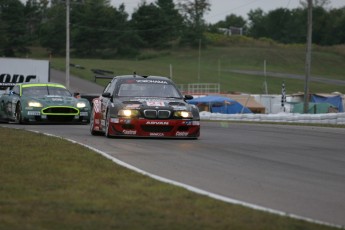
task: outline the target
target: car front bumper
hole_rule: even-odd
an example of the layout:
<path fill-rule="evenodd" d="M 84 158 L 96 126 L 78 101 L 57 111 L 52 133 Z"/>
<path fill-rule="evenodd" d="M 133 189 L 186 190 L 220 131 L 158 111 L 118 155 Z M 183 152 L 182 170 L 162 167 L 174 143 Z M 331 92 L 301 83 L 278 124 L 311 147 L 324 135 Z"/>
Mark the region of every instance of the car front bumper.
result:
<path fill-rule="evenodd" d="M 153 120 L 133 118 L 111 118 L 109 125 L 109 135 L 114 136 L 126 136 L 149 137 L 158 137 L 165 138 L 163 137 L 178 138 L 198 138 L 200 135 L 200 121 L 186 120 Z"/>
<path fill-rule="evenodd" d="M 56 123 L 54 122 L 63 123 L 89 123 L 90 119 L 90 115 L 89 112 L 83 111 L 78 112 L 80 113 L 74 114 L 63 114 L 65 113 L 57 114 L 44 114 L 40 111 L 36 110 L 29 110 L 27 111 L 23 111 L 22 114 L 23 120 L 26 122 L 43 122 L 50 123 L 48 122 Z"/>

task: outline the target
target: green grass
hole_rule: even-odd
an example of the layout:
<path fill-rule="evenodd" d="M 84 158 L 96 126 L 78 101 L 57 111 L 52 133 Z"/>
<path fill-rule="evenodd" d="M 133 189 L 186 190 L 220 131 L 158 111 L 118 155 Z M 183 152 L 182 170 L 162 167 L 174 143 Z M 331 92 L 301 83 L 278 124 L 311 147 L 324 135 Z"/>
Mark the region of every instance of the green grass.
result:
<path fill-rule="evenodd" d="M 2 141 L 0 151 L 0 230 L 19 229 L 113 229 L 208 229 L 234 229 L 277 230 L 284 229 L 288 230 L 309 229 L 317 230 L 334 228 L 248 209 L 244 207 L 223 202 L 190 192 L 184 189 L 156 181 L 148 177 L 133 172 L 122 167 L 86 148 L 59 138 L 44 136 L 43 134 L 31 133 L 27 131 L 0 127 L 0 137 Z"/>
<path fill-rule="evenodd" d="M 83 66 L 86 69 L 80 69 L 71 67 L 71 74 L 87 79 L 93 80 L 94 76 L 90 69 L 103 69 L 113 71 L 116 75 L 136 73 L 144 75 L 157 75 L 170 76 L 170 64 L 172 68 L 173 79 L 177 84 L 198 83 L 221 83 L 221 92 L 241 92 L 259 94 L 264 92 L 263 88 L 264 76 L 255 76 L 231 73 L 229 70 L 237 69 L 242 70 L 253 70 L 264 71 L 264 60 L 267 64 L 266 70 L 269 72 L 275 72 L 292 74 L 305 75 L 305 45 L 284 45 L 265 43 L 260 45 L 243 43 L 233 44 L 228 42 L 225 46 L 208 46 L 208 48 L 201 50 L 199 70 L 199 50 L 175 48 L 170 50 L 160 51 L 143 51 L 142 55 L 138 58 L 129 60 L 117 59 L 89 59 L 71 58 L 71 63 Z M 345 80 L 345 53 L 343 47 L 319 47 L 313 46 L 311 76 L 317 76 L 333 79 Z M 269 77 L 267 77 L 268 91 L 271 94 L 280 94 L 282 81 L 285 81 L 287 93 L 304 92 L 304 80 L 297 80 Z M 344 86 L 312 82 L 310 82 L 310 93 L 329 93 L 337 91 L 344 93 Z M 62 70 L 65 69 L 65 57 L 51 57 L 51 67 Z M 48 59 L 48 55 L 36 48 L 33 52 L 34 57 L 43 58 Z M 99 81 L 100 85 L 105 85 L 107 81 Z"/>

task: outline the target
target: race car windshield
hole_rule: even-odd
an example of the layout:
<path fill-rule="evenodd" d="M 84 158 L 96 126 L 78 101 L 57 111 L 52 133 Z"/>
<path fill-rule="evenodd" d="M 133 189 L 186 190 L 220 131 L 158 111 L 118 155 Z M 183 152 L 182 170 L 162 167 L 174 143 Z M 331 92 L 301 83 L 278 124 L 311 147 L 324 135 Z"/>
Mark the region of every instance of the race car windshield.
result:
<path fill-rule="evenodd" d="M 35 96 L 50 95 L 67 96 L 71 96 L 71 93 L 66 89 L 60 87 L 40 86 L 36 86 L 32 87 L 22 88 L 22 94 L 28 96 Z"/>
<path fill-rule="evenodd" d="M 122 83 L 119 88 L 117 95 L 121 97 L 161 97 L 170 98 L 168 97 L 175 98 L 181 98 L 180 94 L 174 86 L 169 84 L 144 84 L 126 83 Z"/>

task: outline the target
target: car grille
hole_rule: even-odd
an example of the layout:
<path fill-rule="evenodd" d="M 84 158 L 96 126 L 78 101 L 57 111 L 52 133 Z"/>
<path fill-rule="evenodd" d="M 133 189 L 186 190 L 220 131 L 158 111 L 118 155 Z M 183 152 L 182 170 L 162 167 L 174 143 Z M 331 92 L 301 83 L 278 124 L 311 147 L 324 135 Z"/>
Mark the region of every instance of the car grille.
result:
<path fill-rule="evenodd" d="M 185 106 L 186 104 L 182 102 L 169 102 L 169 106 Z"/>
<path fill-rule="evenodd" d="M 58 114 L 65 115 L 78 115 L 79 113 L 78 109 L 71 107 L 49 107 L 42 110 L 43 115 L 44 114 L 55 115 L 60 115 Z"/>
<path fill-rule="evenodd" d="M 59 116 L 53 115 L 48 115 L 47 118 L 48 121 L 55 122 L 69 122 L 73 121 L 74 117 L 75 116 L 67 115 L 57 115 Z"/>
<path fill-rule="evenodd" d="M 168 119 L 170 117 L 171 113 L 171 111 L 167 110 L 156 110 L 146 109 L 148 110 L 144 110 L 144 114 L 145 118 L 152 119 Z"/>
<path fill-rule="evenodd" d="M 173 128 L 173 126 L 163 126 L 147 125 L 142 125 L 141 128 L 146 132 L 170 132 Z"/>

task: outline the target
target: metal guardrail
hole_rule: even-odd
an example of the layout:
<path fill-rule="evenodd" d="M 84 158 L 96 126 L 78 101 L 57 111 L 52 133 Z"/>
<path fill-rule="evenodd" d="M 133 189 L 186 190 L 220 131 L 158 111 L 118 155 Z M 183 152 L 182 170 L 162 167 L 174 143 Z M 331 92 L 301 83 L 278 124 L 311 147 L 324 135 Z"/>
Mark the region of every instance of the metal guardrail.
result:
<path fill-rule="evenodd" d="M 94 81 L 95 83 L 97 79 L 112 79 L 115 77 L 113 76 L 99 75 L 95 75 L 94 77 Z"/>
<path fill-rule="evenodd" d="M 220 84 L 218 83 L 190 83 L 188 84 L 177 84 L 177 86 L 181 92 L 187 92 L 188 94 L 192 94 L 196 95 L 201 94 L 219 94 L 220 92 Z"/>

